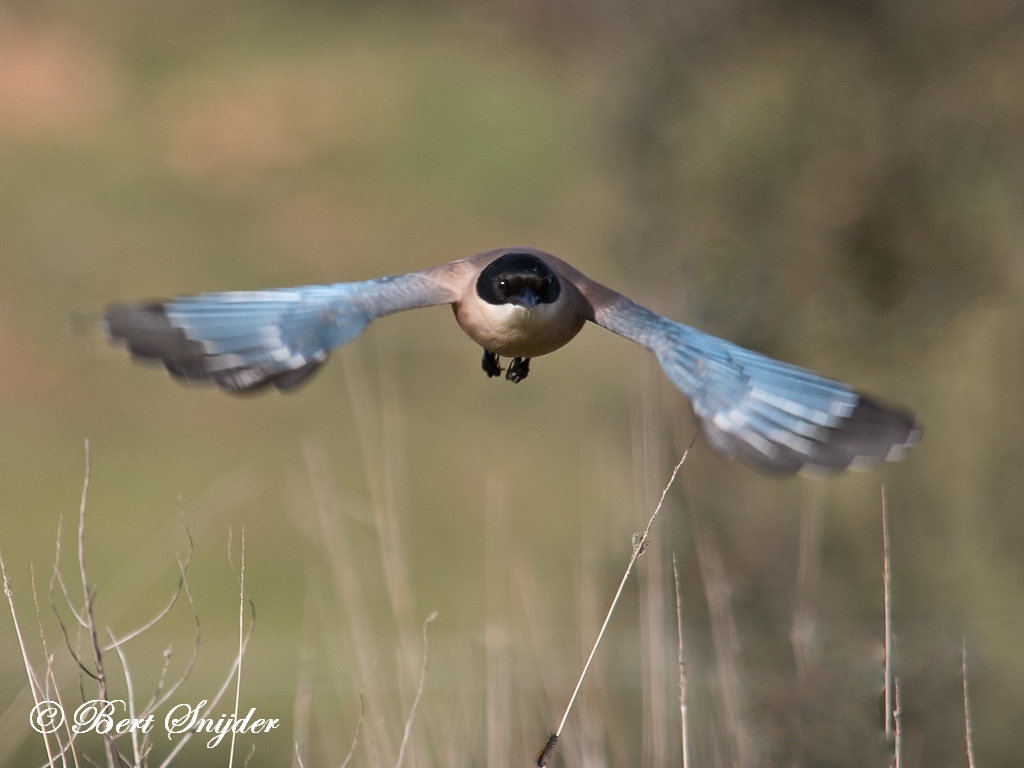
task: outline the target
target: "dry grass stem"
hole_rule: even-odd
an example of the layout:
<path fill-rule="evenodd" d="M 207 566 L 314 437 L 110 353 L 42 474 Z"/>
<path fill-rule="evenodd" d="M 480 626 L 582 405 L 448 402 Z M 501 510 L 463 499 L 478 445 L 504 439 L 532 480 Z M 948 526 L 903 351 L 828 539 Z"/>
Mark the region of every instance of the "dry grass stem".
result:
<path fill-rule="evenodd" d="M 151 713 L 168 700 L 183 683 L 190 673 L 198 657 L 200 638 L 200 626 L 198 613 L 195 604 L 186 576 L 188 566 L 192 555 L 184 564 L 179 557 L 177 561 L 181 578 L 181 587 L 184 591 L 192 614 L 194 629 L 194 635 L 191 655 L 183 671 L 174 682 L 165 691 L 166 676 L 170 664 L 172 652 L 172 646 L 168 646 L 164 653 L 164 661 L 158 681 L 153 694 L 142 711 L 147 714 Z M 189 533 L 190 547 L 192 540 Z"/>
<path fill-rule="evenodd" d="M 35 707 L 38 709 L 41 703 L 40 694 L 42 690 L 35 676 L 35 672 L 29 659 L 24 639 L 18 620 L 13 600 L 13 596 L 2 554 L 0 551 L 0 573 L 3 579 L 3 587 L 8 603 L 20 649 Z M 48 734 L 44 734 L 44 741 L 50 768 L 54 766 L 54 755 Z"/>
<path fill-rule="evenodd" d="M 681 718 L 681 743 L 683 768 L 689 768 L 689 757 L 687 719 L 686 681 L 686 664 L 684 654 L 684 646 L 682 629 L 680 583 L 676 555 L 673 551 L 672 555 L 677 626 L 680 712 Z"/>
<path fill-rule="evenodd" d="M 401 766 L 411 734 L 412 724 L 424 690 L 428 659 L 428 626 L 438 617 L 438 612 L 434 611 L 427 617 L 422 626 L 423 646 L 423 661 L 416 695 L 407 718 L 396 764 L 396 768 Z"/>
<path fill-rule="evenodd" d="M 409 676 L 415 674 L 415 643 L 412 635 L 414 604 L 402 541 L 398 515 L 405 498 L 402 480 L 406 475 L 404 464 L 404 430 L 396 379 L 390 367 L 383 363 L 380 378 L 381 401 L 375 400 L 365 367 L 356 353 L 344 356 L 344 370 L 364 463 L 385 580 L 394 615 L 397 619 L 402 640 L 404 659 Z M 391 357 L 387 349 L 381 349 L 381 361 L 389 361 Z M 379 422 L 375 423 L 374 414 L 380 414 Z"/>
<path fill-rule="evenodd" d="M 902 731 L 901 718 L 902 712 L 900 694 L 900 690 L 898 678 L 893 678 L 895 700 L 895 706 L 893 714 L 895 725 L 894 762 L 894 768 L 901 768 L 902 744 Z"/>
<path fill-rule="evenodd" d="M 83 701 L 105 702 L 109 707 L 117 703 L 107 696 L 111 682 L 102 655 L 112 650 L 117 654 L 126 690 L 125 713 L 131 720 L 145 720 L 174 693 L 189 675 L 197 658 L 200 637 L 198 615 L 186 576 L 194 551 L 193 538 L 186 527 L 190 551 L 184 561 L 178 555 L 179 582 L 172 596 L 153 618 L 119 637 L 110 626 L 104 627 L 110 643 L 101 644 L 95 610 L 96 588 L 89 583 L 84 544 L 87 504 L 91 470 L 89 443 L 85 440 L 85 469 L 79 513 L 77 537 L 78 572 L 81 580 L 82 606 L 76 606 L 61 570 L 62 520 L 58 524 L 54 561 L 48 589 L 49 602 L 64 637 L 66 650 L 78 669 L 79 692 Z M 192 653 L 182 675 L 167 685 L 172 656 L 171 645 L 165 650 L 155 689 L 148 701 L 140 707 L 137 687 L 125 649 L 126 643 L 147 631 L 168 614 L 183 594 L 187 597 L 196 630 Z M 114 729 L 100 735 L 105 757 L 101 764 L 80 749 L 70 721 L 64 716 L 63 730 L 41 731 L 47 753 L 47 766 L 68 768 L 67 752 L 71 753 L 74 768 L 81 768 L 79 760 L 96 767 L 117 768 L 124 766 L 140 767 L 148 765 L 153 746 L 150 735 L 131 728 L 130 758 L 119 750 L 117 740 L 122 736 Z M 30 566 L 32 594 L 39 630 L 39 639 L 45 658 L 45 677 L 41 680 L 31 663 L 15 608 L 5 565 L 0 555 L 0 568 L 28 679 L 28 691 L 35 703 L 32 715 L 37 726 L 45 726 L 51 714 L 55 725 L 59 710 L 66 712 L 43 625 L 34 567 Z M 215 699 L 202 714 L 206 717 L 217 704 L 241 665 L 241 658 L 253 628 L 252 621 L 247 632 L 244 627 L 244 534 L 243 530 L 239 654 Z M 54 598 L 57 584 L 66 605 L 74 617 L 74 634 L 65 622 Z M 194 733 L 189 732 L 180 739 L 159 768 L 167 768 Z M 95 680 L 98 691 L 87 694 L 87 679 Z M 44 709 L 52 698 L 57 701 L 48 709 Z M 238 690 L 236 686 L 236 718 Z"/>
<path fill-rule="evenodd" d="M 539 625 L 536 617 L 542 614 L 540 591 L 529 569 L 519 562 L 513 566 L 513 572 L 522 608 L 522 613 L 529 637 L 533 660 L 539 670 L 539 676 L 545 711 L 554 711 L 558 686 L 564 683 L 563 667 L 553 655 L 544 651 L 552 647 L 553 641 L 548 631 Z"/>
<path fill-rule="evenodd" d="M 334 584 L 352 641 L 359 678 L 366 697 L 367 727 L 363 739 L 366 750 L 385 764 L 393 764 L 392 740 L 384 713 L 394 711 L 384 686 L 371 684 L 377 673 L 377 643 L 359 574 L 355 568 L 349 534 L 345 522 L 344 507 L 333 485 L 323 450 L 312 443 L 304 445 L 304 454 L 314 497 L 317 526 L 314 530 L 315 543 L 325 550 Z M 339 687 L 344 685 L 342 663 L 333 652 L 327 655 Z M 321 604 L 321 624 L 328 627 L 332 623 L 326 605 Z M 375 749 L 384 753 L 377 756 Z"/>
<path fill-rule="evenodd" d="M 666 585 L 660 539 L 646 542 L 647 551 L 651 553 L 638 567 L 640 621 L 642 728 L 643 761 L 655 765 L 665 765 L 668 759 L 669 707 L 669 678 L 665 674 L 667 661 L 673 655 L 666 641 L 665 625 Z M 660 442 L 657 438 L 661 424 L 658 410 L 655 406 L 656 380 L 650 366 L 645 366 L 642 405 L 633 422 L 633 464 L 634 492 L 638 502 L 636 509 L 651 508 L 650 492 L 658 487 L 657 470 L 662 464 Z"/>
<path fill-rule="evenodd" d="M 884 654 L 884 665 L 885 731 L 886 738 L 893 734 L 893 684 L 892 655 L 893 647 L 891 601 L 891 581 L 889 539 L 886 501 L 884 484 L 881 488 L 883 543 L 884 618 L 885 623 Z"/>
<path fill-rule="evenodd" d="M 512 722 L 513 675 L 510 658 L 508 600 L 508 575 L 509 569 L 508 544 L 510 537 L 508 507 L 510 488 L 504 477 L 497 473 L 489 473 L 485 482 L 485 598 L 486 602 L 485 657 L 486 760 L 488 765 L 502 765 L 511 751 L 513 743 Z"/>
<path fill-rule="evenodd" d="M 295 763 L 302 764 L 302 754 L 308 750 L 313 695 L 314 629 L 315 620 L 316 588 L 311 572 L 307 578 L 308 587 L 304 603 L 299 660 L 299 665 L 293 713 L 293 741 L 295 749 Z"/>
<path fill-rule="evenodd" d="M 84 603 L 82 614 L 85 620 L 83 627 L 86 631 L 91 645 L 93 668 L 91 675 L 98 683 L 98 698 L 103 701 L 108 701 L 107 680 L 103 660 L 103 653 L 100 646 L 93 605 L 95 591 L 89 589 L 85 559 L 84 536 L 87 501 L 91 470 L 91 463 L 89 442 L 86 438 L 84 442 L 85 454 L 85 472 L 80 504 L 77 542 L 79 567 Z M 108 768 L 117 768 L 121 757 L 114 742 L 114 738 L 109 732 L 103 735 L 104 750 Z"/>
<path fill-rule="evenodd" d="M 113 646 L 118 656 L 125 681 L 128 712 L 129 717 L 133 719 L 137 717 L 134 692 L 134 688 L 129 666 L 121 644 L 115 642 Z M 135 728 L 130 731 L 132 744 L 133 758 L 132 766 L 142 766 L 143 751 L 140 747 L 138 732 Z M 113 640 L 115 635 L 108 626 L 107 631 Z"/>
<path fill-rule="evenodd" d="M 975 768 L 970 712 L 968 685 L 966 643 L 965 638 L 962 638 L 962 675 L 963 699 L 965 726 L 965 739 L 969 768 Z"/>
<path fill-rule="evenodd" d="M 184 571 L 188 569 L 193 553 L 190 545 L 189 555 L 184 564 L 178 563 L 182 570 L 182 575 L 175 593 L 170 598 L 165 606 L 148 621 L 121 637 L 116 637 L 113 633 L 108 631 L 111 637 L 111 643 L 101 648 L 103 652 L 112 650 L 145 632 L 156 624 L 168 614 L 179 598 L 185 583 Z"/>
<path fill-rule="evenodd" d="M 245 530 L 244 525 L 241 529 L 240 546 L 239 593 L 239 623 L 237 668 L 236 679 L 236 688 L 233 715 L 235 722 L 237 718 L 240 698 L 240 690 L 242 674 L 242 659 L 246 639 L 244 623 L 245 605 L 245 588 L 244 584 L 245 570 Z M 228 768 L 232 768 L 236 742 L 237 729 L 232 728 Z M 229 536 L 229 560 L 231 555 L 230 534 Z"/>
<path fill-rule="evenodd" d="M 37 620 L 41 645 L 43 649 L 47 667 L 45 679 L 48 686 L 52 684 L 53 692 L 61 711 L 65 711 L 63 700 L 53 672 L 53 662 L 54 656 L 50 652 L 43 627 L 41 611 L 36 586 L 34 566 L 30 568 L 31 574 L 31 583 L 33 602 Z M 55 734 L 56 741 L 61 748 L 60 753 L 62 764 L 66 766 L 66 760 L 64 756 L 69 749 L 76 768 L 79 766 L 77 753 L 74 747 L 75 735 L 72 730 L 70 722 L 65 718 L 64 727 L 67 738 L 67 742 L 62 744 L 59 735 Z"/>
<path fill-rule="evenodd" d="M 669 480 L 662 492 L 659 501 L 642 534 L 633 538 L 633 549 L 631 557 L 585 664 L 557 729 L 550 737 L 537 759 L 537 765 L 542 768 L 546 765 L 553 752 L 555 744 L 561 733 L 587 672 L 610 621 L 612 615 L 637 558 L 644 550 L 653 523 L 662 507 L 667 494 L 683 464 L 686 460 L 696 439 L 696 435 L 674 468 Z"/>
<path fill-rule="evenodd" d="M 731 594 L 720 551 L 711 532 L 700 524 L 695 513 L 692 517 L 697 548 L 698 560 L 703 581 L 711 621 L 722 715 L 731 744 L 731 756 L 728 762 L 741 768 L 751 765 L 752 743 L 740 713 L 739 638 L 735 620 L 731 610 Z"/>
<path fill-rule="evenodd" d="M 255 607 L 251 600 L 247 600 L 250 611 L 250 622 L 241 642 L 239 650 L 219 689 L 214 697 L 199 716 L 206 717 L 212 712 L 226 692 L 231 682 L 235 678 L 236 670 L 240 671 L 242 658 L 252 634 L 255 623 Z M 167 768 L 173 761 L 177 755 L 191 739 L 196 732 L 190 731 L 185 733 L 158 768 Z M 157 706 L 165 701 L 173 691 L 185 678 L 181 677 L 171 689 L 165 692 L 163 696 L 156 700 Z M 186 581 L 185 590 L 194 611 L 194 604 Z M 198 645 L 198 616 L 195 617 L 197 637 L 195 641 Z M 149 705 L 145 711 L 152 711 L 155 705 Z M 169 657 L 170 649 L 165 652 L 165 660 Z M 230 544 L 229 546 L 229 561 L 230 559 Z"/>
<path fill-rule="evenodd" d="M 353 756 L 359 737 L 365 713 L 364 701 L 362 692 L 360 692 L 360 714 L 349 750 L 339 768 L 347 768 L 350 761 Z"/>
<path fill-rule="evenodd" d="M 796 600 L 791 637 L 798 678 L 798 688 L 802 689 L 807 670 L 813 664 L 816 646 L 816 606 L 821 574 L 821 549 L 824 523 L 823 506 L 824 483 L 819 481 L 807 484 L 808 495 L 802 508 L 798 551 Z"/>

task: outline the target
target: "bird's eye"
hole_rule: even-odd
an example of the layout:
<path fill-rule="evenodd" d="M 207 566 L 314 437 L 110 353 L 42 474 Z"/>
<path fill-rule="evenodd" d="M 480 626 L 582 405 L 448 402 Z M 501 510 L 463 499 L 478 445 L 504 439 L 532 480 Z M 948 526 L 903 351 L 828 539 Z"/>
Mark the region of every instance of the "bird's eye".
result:
<path fill-rule="evenodd" d="M 500 279 L 498 282 L 498 287 L 503 290 L 507 288 L 507 281 L 504 279 Z"/>

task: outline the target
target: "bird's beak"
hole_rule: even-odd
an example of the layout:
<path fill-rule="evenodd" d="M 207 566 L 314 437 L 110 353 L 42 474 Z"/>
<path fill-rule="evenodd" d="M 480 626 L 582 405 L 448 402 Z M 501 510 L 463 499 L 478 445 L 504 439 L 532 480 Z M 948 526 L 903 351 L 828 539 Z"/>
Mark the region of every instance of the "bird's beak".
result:
<path fill-rule="evenodd" d="M 538 297 L 532 290 L 526 289 L 520 294 L 513 296 L 508 299 L 509 303 L 526 308 L 528 310 L 530 310 L 536 306 L 538 302 Z"/>

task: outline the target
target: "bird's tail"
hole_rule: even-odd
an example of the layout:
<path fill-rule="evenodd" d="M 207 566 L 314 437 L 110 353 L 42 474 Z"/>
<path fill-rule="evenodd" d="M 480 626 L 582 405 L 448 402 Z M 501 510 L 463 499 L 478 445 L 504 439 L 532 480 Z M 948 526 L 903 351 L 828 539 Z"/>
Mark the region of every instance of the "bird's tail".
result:
<path fill-rule="evenodd" d="M 139 304 L 115 304 L 106 309 L 102 324 L 111 339 L 123 342 L 134 358 L 161 362 L 173 376 L 190 381 L 210 381 L 234 393 L 255 391 L 271 385 L 285 392 L 305 382 L 327 358 L 330 350 L 357 337 L 371 320 L 355 302 L 339 301 L 339 286 L 311 286 L 302 288 L 249 292 L 214 293 Z"/>
<path fill-rule="evenodd" d="M 880 403 L 839 382 L 828 379 L 808 370 L 783 363 L 677 323 L 652 347 L 671 382 L 691 399 L 692 408 L 709 442 L 725 456 L 741 456 L 761 470 L 778 475 L 792 474 L 802 470 L 836 472 L 899 459 L 918 441 L 921 431 L 910 412 Z"/>

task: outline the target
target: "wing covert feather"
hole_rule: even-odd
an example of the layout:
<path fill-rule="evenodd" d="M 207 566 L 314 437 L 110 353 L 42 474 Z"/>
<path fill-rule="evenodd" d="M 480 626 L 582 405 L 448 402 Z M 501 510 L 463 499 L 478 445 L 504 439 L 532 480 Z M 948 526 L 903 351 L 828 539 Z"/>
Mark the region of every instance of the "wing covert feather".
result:
<path fill-rule="evenodd" d="M 619 294 L 584 278 L 590 285 L 580 290 L 596 299 L 593 322 L 638 343 L 655 353 L 666 375 L 688 398 L 702 430 L 714 449 L 729 459 L 737 455 L 768 474 L 787 475 L 800 471 L 833 473 L 902 458 L 920 437 L 921 430 L 910 412 L 879 402 L 838 381 L 831 380 L 806 369 L 781 362 L 661 316 Z"/>
<path fill-rule="evenodd" d="M 373 319 L 397 311 L 453 302 L 457 297 L 458 282 L 465 270 L 459 261 L 433 269 L 360 282 L 270 290 L 211 293 L 140 304 L 116 304 L 108 307 L 103 319 L 110 339 L 122 341 L 134 358 L 161 362 L 174 377 L 189 381 L 212 382 L 233 393 L 256 391 L 270 385 L 287 392 L 307 380 L 326 360 L 331 350 L 357 338 Z"/>

